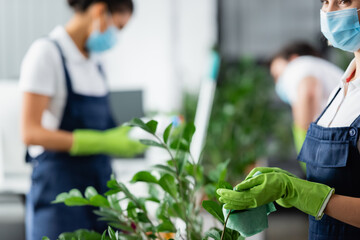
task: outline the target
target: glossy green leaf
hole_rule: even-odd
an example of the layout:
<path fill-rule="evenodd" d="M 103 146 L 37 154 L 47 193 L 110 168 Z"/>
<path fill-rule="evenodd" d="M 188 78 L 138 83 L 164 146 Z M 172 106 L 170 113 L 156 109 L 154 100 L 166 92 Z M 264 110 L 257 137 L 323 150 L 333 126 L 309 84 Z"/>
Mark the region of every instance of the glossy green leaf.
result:
<path fill-rule="evenodd" d="M 207 211 L 222 223 L 224 223 L 224 216 L 223 214 L 221 205 L 216 202 L 207 200 L 204 200 L 202 203 L 203 208 Z"/>
<path fill-rule="evenodd" d="M 157 186 L 154 184 L 149 184 L 148 188 L 148 192 L 151 198 L 156 198 L 157 200 L 159 196 L 159 192 Z"/>
<path fill-rule="evenodd" d="M 98 233 L 94 231 L 91 231 L 83 229 L 82 229 L 77 230 L 77 231 L 69 233 L 62 233 L 59 237 L 58 239 L 61 240 L 71 240 L 75 239 L 76 240 L 80 239 L 93 240 L 97 240 L 101 239 L 101 234 Z M 108 238 L 104 238 L 107 240 L 108 240 Z"/>
<path fill-rule="evenodd" d="M 188 175 L 195 177 L 199 183 L 201 183 L 203 182 L 205 177 L 204 173 L 204 169 L 203 166 L 197 164 L 195 168 L 194 165 L 188 162 L 185 166 L 185 169 Z"/>
<path fill-rule="evenodd" d="M 105 230 L 102 235 L 101 238 L 101 240 L 105 240 L 106 239 L 106 235 L 107 231 Z"/>
<path fill-rule="evenodd" d="M 215 198 L 216 197 L 216 193 L 217 187 L 215 185 L 211 184 L 207 184 L 204 189 L 207 196 L 211 199 Z"/>
<path fill-rule="evenodd" d="M 132 219 L 137 220 L 136 206 L 135 203 L 134 203 L 130 201 L 128 204 L 127 209 L 127 211 L 128 217 Z"/>
<path fill-rule="evenodd" d="M 192 123 L 187 123 L 184 130 L 183 134 L 183 138 L 188 142 L 190 143 L 192 140 L 192 138 L 196 130 L 196 128 L 194 124 Z"/>
<path fill-rule="evenodd" d="M 88 200 L 89 199 L 94 196 L 97 195 L 98 195 L 98 194 L 97 190 L 93 187 L 89 186 L 91 187 L 87 187 L 85 191 L 85 196 Z"/>
<path fill-rule="evenodd" d="M 90 198 L 89 202 L 92 206 L 99 207 L 110 207 L 110 205 L 107 199 L 103 196 L 98 194 L 99 195 L 96 195 Z"/>
<path fill-rule="evenodd" d="M 190 145 L 189 142 L 184 139 L 180 138 L 176 138 L 178 139 L 174 139 L 170 144 L 170 148 L 176 150 L 180 150 L 188 152 L 189 150 Z"/>
<path fill-rule="evenodd" d="M 100 210 L 94 210 L 93 212 L 97 215 L 103 217 L 113 217 L 117 218 L 119 217 L 119 213 L 115 211 L 112 209 L 104 208 L 100 208 Z"/>
<path fill-rule="evenodd" d="M 77 189 L 73 189 L 69 191 L 69 195 L 72 197 L 81 197 L 82 199 L 83 196 L 81 192 Z"/>
<path fill-rule="evenodd" d="M 113 222 L 117 222 L 118 220 L 118 218 L 114 217 L 100 217 L 96 219 L 99 221 Z"/>
<path fill-rule="evenodd" d="M 117 240 L 142 240 L 142 238 L 134 234 L 131 235 L 127 233 L 118 233 L 119 239 Z"/>
<path fill-rule="evenodd" d="M 141 171 L 137 173 L 132 177 L 131 183 L 141 182 L 154 183 L 158 183 L 158 179 L 149 172 L 145 171 Z"/>
<path fill-rule="evenodd" d="M 157 231 L 160 232 L 176 232 L 176 228 L 175 227 L 171 221 L 165 221 L 163 222 L 157 226 Z"/>
<path fill-rule="evenodd" d="M 117 195 L 113 194 L 115 195 L 111 195 L 107 196 L 107 198 L 111 208 L 116 210 L 117 211 L 121 213 L 122 211 L 122 209 L 120 205 L 120 200 L 119 200 Z"/>
<path fill-rule="evenodd" d="M 146 131 L 147 132 L 152 133 L 150 128 L 140 119 L 139 118 L 136 118 L 132 119 L 130 122 L 126 123 L 130 126 L 134 127 L 138 127 Z"/>
<path fill-rule="evenodd" d="M 108 229 L 108 233 L 110 237 L 111 240 L 117 240 L 115 234 L 115 232 L 109 225 Z"/>
<path fill-rule="evenodd" d="M 156 235 L 152 233 L 147 236 L 151 239 L 155 239 L 153 240 L 158 239 Z"/>
<path fill-rule="evenodd" d="M 137 202 L 137 207 L 144 211 L 145 212 L 147 212 L 145 204 L 147 200 L 145 199 L 147 198 L 140 197 L 136 199 L 138 200 L 137 201 L 136 204 Z"/>
<path fill-rule="evenodd" d="M 225 181 L 220 181 L 219 183 L 218 181 L 217 188 L 223 188 L 232 190 L 233 188 L 233 186 L 229 183 Z"/>
<path fill-rule="evenodd" d="M 221 236 L 218 230 L 214 229 L 211 229 L 205 233 L 205 237 L 209 237 L 215 240 L 220 240 L 221 238 Z"/>
<path fill-rule="evenodd" d="M 124 224 L 120 224 L 119 222 L 110 222 L 108 223 L 109 225 L 110 226 L 117 229 L 128 232 L 133 232 L 134 230 L 130 227 L 132 226 L 128 226 Z"/>
<path fill-rule="evenodd" d="M 165 146 L 155 141 L 146 139 L 140 139 L 139 141 L 143 144 L 147 146 L 159 147 L 160 148 L 165 148 Z"/>
<path fill-rule="evenodd" d="M 70 206 L 82 206 L 89 205 L 89 200 L 86 199 L 82 197 L 70 197 L 68 198 L 64 201 L 65 205 Z"/>
<path fill-rule="evenodd" d="M 150 197 L 145 199 L 147 201 L 158 203 L 160 203 L 160 200 L 158 198 Z"/>
<path fill-rule="evenodd" d="M 42 240 L 51 240 L 47 237 L 42 237 Z"/>
<path fill-rule="evenodd" d="M 112 179 L 107 182 L 107 187 L 111 189 L 115 189 L 113 188 L 117 189 L 118 187 L 118 182 L 114 179 Z"/>
<path fill-rule="evenodd" d="M 176 175 L 176 171 L 172 168 L 168 166 L 159 164 L 152 166 L 152 168 L 159 170 L 166 173 L 170 174 L 174 176 Z"/>
<path fill-rule="evenodd" d="M 51 202 L 53 203 L 63 203 L 66 199 L 70 197 L 70 195 L 66 192 L 59 194 L 54 201 Z"/>
<path fill-rule="evenodd" d="M 177 187 L 175 183 L 175 179 L 172 175 L 168 174 L 164 174 L 159 181 L 159 185 L 163 188 L 163 190 L 170 194 L 173 198 L 176 198 L 177 196 Z"/>
<path fill-rule="evenodd" d="M 126 196 L 126 197 L 135 202 L 138 202 L 138 200 L 128 189 L 125 185 L 126 184 L 120 183 L 118 183 L 118 185 L 119 187 Z M 140 207 L 142 206 L 137 206 Z"/>
<path fill-rule="evenodd" d="M 141 222 L 146 223 L 150 223 L 150 221 L 146 214 L 142 212 L 140 212 L 136 215 L 138 215 L 138 220 Z"/>
<path fill-rule="evenodd" d="M 178 217 L 183 220 L 186 221 L 187 221 L 186 217 L 186 213 L 184 208 L 183 210 L 182 203 L 173 203 L 169 209 L 169 213 L 173 216 Z"/>
<path fill-rule="evenodd" d="M 182 175 L 184 171 L 186 164 L 188 160 L 188 153 L 182 152 L 183 151 L 178 151 L 175 158 L 175 161 L 177 165 L 178 173 L 180 175 Z"/>
<path fill-rule="evenodd" d="M 163 134 L 163 140 L 165 144 L 167 144 L 172 128 L 173 124 L 172 122 L 170 125 L 168 125 Z"/>
<path fill-rule="evenodd" d="M 155 214 L 157 219 L 160 220 L 167 221 L 169 219 L 168 204 L 164 202 L 162 202 L 158 205 L 160 206 L 156 209 L 156 214 Z"/>
<path fill-rule="evenodd" d="M 157 121 L 153 120 L 152 120 L 148 122 L 147 121 L 146 125 L 149 129 L 152 134 L 155 134 L 157 129 L 158 123 Z"/>
<path fill-rule="evenodd" d="M 120 188 L 116 188 L 118 189 L 112 189 L 106 192 L 105 195 L 106 196 L 116 195 L 118 193 L 122 191 Z"/>

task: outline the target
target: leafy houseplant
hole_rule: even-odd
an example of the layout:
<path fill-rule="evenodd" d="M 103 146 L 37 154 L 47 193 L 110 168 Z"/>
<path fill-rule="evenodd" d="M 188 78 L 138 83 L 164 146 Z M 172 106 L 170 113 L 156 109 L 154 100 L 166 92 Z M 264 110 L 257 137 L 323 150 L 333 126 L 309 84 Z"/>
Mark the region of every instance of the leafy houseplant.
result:
<path fill-rule="evenodd" d="M 223 63 L 221 67 L 218 83 L 213 104 L 212 112 L 207 133 L 207 137 L 205 147 L 203 153 L 203 161 L 206 169 L 210 169 L 227 159 L 231 160 L 229 164 L 229 180 L 233 183 L 239 182 L 239 176 L 244 173 L 245 168 L 259 159 L 265 156 L 270 157 L 280 153 L 283 154 L 276 159 L 286 158 L 294 152 L 291 130 L 291 111 L 276 98 L 273 84 L 269 74 L 266 68 L 258 64 L 254 60 L 247 58 L 243 58 L 235 63 Z M 185 99 L 185 114 L 186 119 L 192 119 L 195 115 L 196 98 L 187 95 Z"/>
<path fill-rule="evenodd" d="M 153 166 L 151 170 L 137 172 L 132 178 L 131 183 L 144 182 L 148 187 L 148 195 L 144 197 L 135 196 L 124 183 L 119 182 L 112 178 L 107 184 L 110 190 L 104 195 L 99 195 L 93 187 L 88 187 L 83 196 L 81 192 L 75 189 L 68 192 L 59 194 L 53 203 L 64 203 L 69 206 L 79 206 L 90 205 L 100 208 L 94 212 L 100 216 L 100 220 L 108 221 L 109 229 L 102 234 L 83 230 L 72 233 L 65 233 L 59 236 L 59 240 L 96 239 L 100 240 L 139 239 L 206 239 L 210 238 L 220 240 L 221 230 L 215 228 L 203 234 L 202 229 L 203 220 L 200 214 L 201 206 L 198 198 L 203 189 L 208 193 L 207 198 L 211 200 L 202 201 L 202 206 L 220 222 L 225 223 L 221 205 L 216 201 L 215 188 L 223 187 L 232 188 L 229 183 L 224 183 L 228 162 L 220 164 L 206 175 L 201 164 L 195 162 L 190 152 L 190 145 L 196 127 L 192 124 L 185 124 L 176 134 L 172 134 L 172 123 L 167 127 L 160 138 L 157 134 L 157 122 L 153 120 L 146 123 L 139 119 L 134 119 L 127 124 L 134 127 L 138 127 L 151 134 L 153 139 L 140 140 L 143 144 L 164 149 L 168 152 L 170 160 L 163 164 Z M 239 233 L 229 229 L 225 229 L 222 239 L 240 239 Z M 154 218 L 149 212 L 149 203 L 155 204 L 157 208 Z M 185 224 L 185 230 L 177 228 L 179 220 Z M 165 235 L 171 233 L 169 237 Z"/>

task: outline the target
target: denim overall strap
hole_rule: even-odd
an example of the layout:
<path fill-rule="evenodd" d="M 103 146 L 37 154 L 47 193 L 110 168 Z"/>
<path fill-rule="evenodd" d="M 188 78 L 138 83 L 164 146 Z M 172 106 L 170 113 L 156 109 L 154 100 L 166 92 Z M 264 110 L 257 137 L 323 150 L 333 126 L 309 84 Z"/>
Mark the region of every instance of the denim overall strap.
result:
<path fill-rule="evenodd" d="M 45 151 L 40 156 L 31 159 L 34 164 L 31 188 L 27 198 L 26 219 L 26 230 L 27 240 L 37 240 L 47 235 L 50 239 L 57 239 L 59 234 L 63 232 L 72 232 L 78 229 L 87 229 L 102 232 L 106 229 L 106 223 L 98 221 L 97 217 L 93 212 L 94 208 L 90 207 L 68 207 L 63 204 L 51 204 L 58 194 L 69 191 L 74 188 L 79 189 L 83 194 L 88 186 L 93 186 L 100 194 L 104 193 L 108 190 L 106 183 L 110 178 L 112 171 L 110 161 L 110 157 L 105 155 L 95 155 L 79 157 L 73 156 L 66 152 Z M 59 44 L 55 41 L 53 41 L 61 56 L 67 90 L 67 97 L 65 106 L 59 129 L 66 131 L 71 132 L 77 129 L 86 129 L 105 130 L 114 127 L 108 99 L 108 95 L 97 97 L 78 94 L 73 91 L 71 76 L 66 66 L 66 59 Z"/>
<path fill-rule="evenodd" d="M 61 48 L 58 42 L 54 40 L 51 40 L 57 48 L 60 54 L 62 62 L 62 64 L 65 76 L 67 90 L 68 94 L 71 93 L 73 93 L 73 89 L 72 85 L 71 80 L 68 69 L 66 66 L 66 62 L 65 57 Z"/>
<path fill-rule="evenodd" d="M 335 193 L 338 194 L 353 197 L 360 197 L 360 155 L 357 147 L 357 143 L 359 136 L 360 120 L 360 116 L 348 127 L 340 127 L 332 128 L 318 126 L 317 122 L 323 114 L 321 114 L 317 121 L 311 124 L 308 130 L 307 135 L 302 148 L 298 157 L 299 160 L 306 163 L 307 169 L 307 180 L 324 184 L 329 186 L 335 188 Z M 313 217 L 309 215 L 309 240 L 347 240 L 358 239 L 360 235 L 360 229 L 337 220 L 325 214 L 322 219 L 318 221 Z M 331 104 L 340 90 L 340 88 L 335 96 L 324 111 L 325 112 Z"/>
<path fill-rule="evenodd" d="M 320 120 L 323 115 L 327 110 L 329 107 L 333 102 L 337 96 L 341 89 L 342 88 L 339 88 L 336 93 L 332 99 L 320 115 L 316 120 L 315 123 L 317 124 L 319 120 Z"/>

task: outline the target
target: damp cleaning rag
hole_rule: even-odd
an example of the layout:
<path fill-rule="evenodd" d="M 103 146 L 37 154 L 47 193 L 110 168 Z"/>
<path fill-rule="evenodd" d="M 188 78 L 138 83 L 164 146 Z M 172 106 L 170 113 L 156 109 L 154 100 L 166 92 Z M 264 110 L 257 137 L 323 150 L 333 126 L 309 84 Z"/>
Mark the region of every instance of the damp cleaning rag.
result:
<path fill-rule="evenodd" d="M 256 208 L 238 211 L 234 210 L 223 209 L 223 213 L 225 218 L 226 218 L 230 210 L 231 212 L 227 224 L 227 228 L 237 231 L 244 237 L 249 237 L 261 232 L 267 228 L 268 228 L 268 215 L 277 210 L 272 202 L 265 205 Z M 257 172 L 254 176 L 261 174 L 261 172 Z"/>

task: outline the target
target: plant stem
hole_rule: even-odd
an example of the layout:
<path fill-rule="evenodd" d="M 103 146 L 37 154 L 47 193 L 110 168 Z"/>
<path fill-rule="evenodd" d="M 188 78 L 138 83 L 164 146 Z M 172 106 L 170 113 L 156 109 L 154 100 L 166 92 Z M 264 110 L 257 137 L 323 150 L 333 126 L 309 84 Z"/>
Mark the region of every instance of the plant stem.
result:
<path fill-rule="evenodd" d="M 226 218 L 224 225 L 223 231 L 221 236 L 221 240 L 223 240 L 225 235 L 226 228 L 227 222 L 231 213 L 231 210 L 229 210 L 229 212 Z"/>
<path fill-rule="evenodd" d="M 171 152 L 171 151 L 167 145 L 155 134 L 153 134 L 155 138 L 162 144 L 169 154 L 174 165 L 176 173 L 176 178 L 179 184 L 180 200 L 179 202 L 179 199 L 175 199 L 180 205 L 182 209 L 185 214 L 185 220 L 187 237 L 188 239 L 192 239 L 189 237 L 191 236 L 190 231 L 191 227 L 190 229 L 191 224 L 189 224 L 190 219 L 187 216 L 186 209 L 182 203 L 184 199 L 184 194 L 182 186 L 182 182 L 180 178 L 180 174 L 179 170 L 177 166 L 176 160 Z M 179 150 L 178 148 L 177 151 Z"/>
<path fill-rule="evenodd" d="M 194 174 L 194 183 L 196 189 L 197 186 L 197 173 L 198 163 L 196 163 L 194 158 L 190 151 L 189 150 L 189 154 L 192 161 Z"/>

